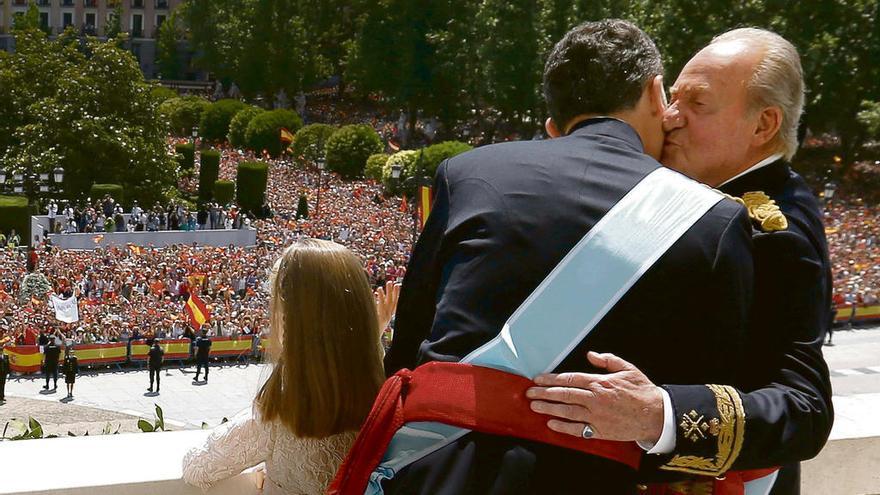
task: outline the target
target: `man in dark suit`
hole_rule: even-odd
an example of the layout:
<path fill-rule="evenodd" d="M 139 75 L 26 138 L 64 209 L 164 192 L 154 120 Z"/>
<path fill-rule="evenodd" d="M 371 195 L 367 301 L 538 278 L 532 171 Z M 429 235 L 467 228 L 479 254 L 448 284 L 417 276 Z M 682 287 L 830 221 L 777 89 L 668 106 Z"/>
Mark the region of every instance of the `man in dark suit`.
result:
<path fill-rule="evenodd" d="M 44 348 L 44 354 L 45 362 L 44 366 L 46 383 L 43 389 L 48 391 L 50 378 L 51 376 L 53 379 L 53 390 L 57 389 L 58 372 L 60 353 L 61 352 L 60 348 L 56 343 L 54 338 L 50 336 L 48 343 Z"/>
<path fill-rule="evenodd" d="M 497 335 L 508 318 L 581 238 L 628 192 L 660 165 L 657 161 L 662 148 L 663 93 L 660 56 L 652 41 L 636 27 L 623 21 L 609 20 L 576 27 L 555 47 L 545 67 L 544 86 L 551 117 L 547 131 L 558 139 L 509 143 L 484 147 L 448 160 L 437 169 L 433 212 L 415 249 L 403 284 L 394 340 L 386 359 L 386 373 L 432 361 L 457 361 Z M 731 201 L 721 200 L 674 243 L 556 368 L 561 371 L 592 369 L 584 358 L 587 347 L 615 352 L 646 370 L 649 376 L 663 382 L 697 383 L 694 370 L 700 370 L 699 382 L 729 383 L 743 347 L 752 290 L 751 226 L 746 211 Z M 404 468 L 383 484 L 386 493 L 634 493 L 638 475 L 624 465 L 594 456 L 539 443 L 473 432 Z M 659 429 L 639 433 L 628 440 L 657 440 Z M 662 419 L 661 402 L 645 415 Z"/>
<path fill-rule="evenodd" d="M 205 376 L 205 384 L 208 380 L 209 364 L 209 355 L 212 342 L 207 334 L 207 330 L 202 330 L 200 335 L 195 342 L 195 353 L 197 368 L 197 372 L 193 382 L 199 381 L 199 376 L 202 368 L 204 368 Z"/>
<path fill-rule="evenodd" d="M 164 357 L 164 351 L 159 344 L 158 340 L 155 339 L 149 352 L 148 353 L 149 359 L 148 363 L 150 380 L 150 386 L 148 389 L 149 392 L 153 392 L 154 377 L 155 377 L 156 393 L 158 393 L 160 388 L 160 373 Z M 206 377 L 207 375 L 207 369 L 206 371 Z"/>
<path fill-rule="evenodd" d="M 711 388 L 698 384 L 663 385 L 669 399 L 664 415 L 665 427 L 657 445 L 643 463 L 646 480 L 656 477 L 655 469 L 716 477 L 723 474 L 722 468 L 737 470 L 784 465 L 773 488 L 773 494 L 799 494 L 798 461 L 815 456 L 826 443 L 833 421 L 829 373 L 821 351 L 823 337 L 830 325 L 830 267 L 820 208 L 809 186 L 787 165 L 797 148 L 797 126 L 802 111 L 804 86 L 799 56 L 791 44 L 772 32 L 754 29 L 738 29 L 719 36 L 686 65 L 672 89 L 672 101 L 666 112 L 665 127 L 668 132 L 662 163 L 734 196 L 747 207 L 754 222 L 755 302 L 749 324 L 747 360 L 743 363 L 733 384 L 745 416 L 745 437 L 737 457 L 724 467 L 712 462 L 721 445 L 710 422 L 719 416 L 718 402 Z M 576 434 L 578 415 L 587 409 L 601 409 L 611 416 L 628 410 L 620 399 L 622 385 L 615 387 L 617 404 L 602 403 L 602 391 L 585 400 L 564 400 L 558 395 L 539 395 L 583 410 L 573 414 L 555 414 L 568 421 L 571 434 Z M 632 383 L 639 370 L 630 368 L 620 373 L 602 376 L 603 380 Z M 591 377 L 581 377 L 578 387 L 590 390 Z M 539 405 L 537 411 L 554 414 L 553 406 Z M 633 418 L 631 428 L 637 428 L 646 418 Z M 551 380 L 541 385 L 551 386 L 559 384 Z M 616 427 L 628 421 L 618 418 Z M 705 482 L 693 477 L 692 483 Z"/>
<path fill-rule="evenodd" d="M 5 402 L 5 386 L 8 374 L 11 372 L 10 360 L 8 355 L 3 352 L 3 348 L 4 347 L 0 346 L 0 402 Z"/>

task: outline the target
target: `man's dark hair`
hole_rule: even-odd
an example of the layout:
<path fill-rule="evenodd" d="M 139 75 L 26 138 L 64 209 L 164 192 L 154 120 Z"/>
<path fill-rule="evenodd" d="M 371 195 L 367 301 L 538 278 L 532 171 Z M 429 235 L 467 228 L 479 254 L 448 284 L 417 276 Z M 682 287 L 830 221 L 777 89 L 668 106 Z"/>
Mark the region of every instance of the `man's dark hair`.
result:
<path fill-rule="evenodd" d="M 550 115 L 563 132 L 565 126 L 577 115 L 586 114 L 607 115 L 632 108 L 638 103 L 644 88 L 654 77 L 664 72 L 659 51 L 649 36 L 632 23 L 617 19 L 607 19 L 594 22 L 586 22 L 572 29 L 555 45 L 546 62 L 543 77 L 543 91 Z"/>

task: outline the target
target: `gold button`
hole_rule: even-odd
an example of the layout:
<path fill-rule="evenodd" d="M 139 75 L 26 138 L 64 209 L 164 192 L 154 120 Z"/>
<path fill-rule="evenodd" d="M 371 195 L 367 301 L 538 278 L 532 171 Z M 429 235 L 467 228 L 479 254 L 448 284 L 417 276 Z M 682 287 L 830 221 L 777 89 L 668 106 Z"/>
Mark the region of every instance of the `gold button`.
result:
<path fill-rule="evenodd" d="M 639 484 L 636 486 L 639 491 L 647 491 L 648 487 L 646 485 L 642 484 Z"/>

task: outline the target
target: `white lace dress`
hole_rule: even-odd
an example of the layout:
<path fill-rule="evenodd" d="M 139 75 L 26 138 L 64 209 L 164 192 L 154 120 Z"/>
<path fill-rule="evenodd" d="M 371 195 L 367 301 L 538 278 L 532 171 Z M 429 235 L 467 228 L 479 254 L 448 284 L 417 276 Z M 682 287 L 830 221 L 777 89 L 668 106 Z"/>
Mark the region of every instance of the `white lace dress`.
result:
<path fill-rule="evenodd" d="M 279 422 L 265 423 L 247 413 L 217 427 L 202 445 L 193 448 L 185 456 L 183 462 L 183 479 L 188 483 L 206 490 L 218 481 L 237 475 L 243 470 L 265 461 L 266 471 L 263 493 L 268 495 L 283 494 L 311 495 L 324 493 L 355 439 L 357 432 L 348 432 L 320 439 L 298 438 Z"/>

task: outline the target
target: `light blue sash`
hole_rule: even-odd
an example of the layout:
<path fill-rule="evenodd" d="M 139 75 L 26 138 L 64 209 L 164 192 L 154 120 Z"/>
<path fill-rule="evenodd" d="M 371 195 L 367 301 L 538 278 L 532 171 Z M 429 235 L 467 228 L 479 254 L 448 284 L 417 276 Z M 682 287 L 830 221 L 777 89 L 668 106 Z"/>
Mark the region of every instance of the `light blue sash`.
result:
<path fill-rule="evenodd" d="M 580 343 L 616 303 L 667 250 L 712 207 L 722 199 L 722 195 L 677 173 L 661 167 L 649 174 L 617 203 L 572 249 L 505 323 L 499 335 L 464 358 L 461 362 L 498 369 L 530 378 L 553 369 Z M 382 462 L 373 473 L 365 493 L 369 495 L 382 494 L 381 480 L 391 478 L 402 468 L 466 435 L 470 430 L 432 422 L 407 423 L 395 434 Z"/>

